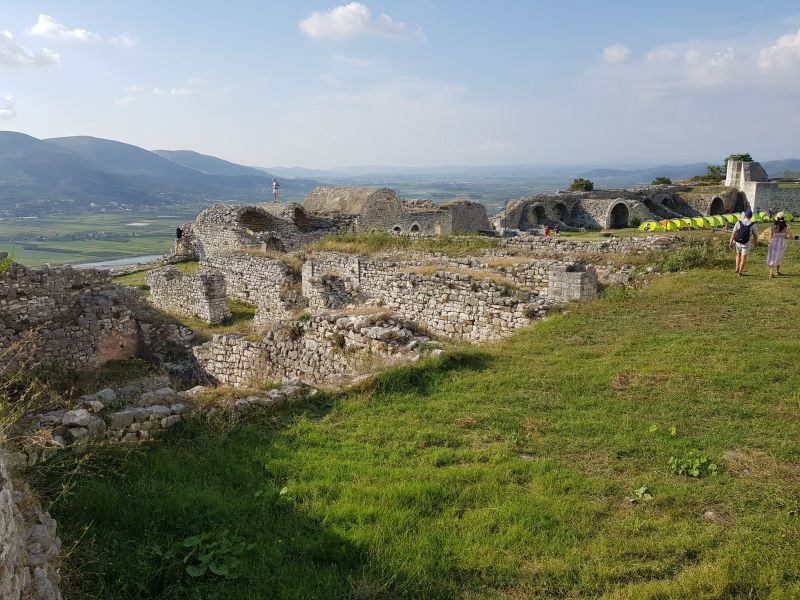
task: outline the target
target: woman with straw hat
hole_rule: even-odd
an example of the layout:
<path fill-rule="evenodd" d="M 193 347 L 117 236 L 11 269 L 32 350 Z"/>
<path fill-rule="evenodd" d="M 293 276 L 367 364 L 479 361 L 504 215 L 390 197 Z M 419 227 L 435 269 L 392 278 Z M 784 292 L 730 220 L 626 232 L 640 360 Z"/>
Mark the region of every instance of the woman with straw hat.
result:
<path fill-rule="evenodd" d="M 768 231 L 768 245 L 767 262 L 769 269 L 769 273 L 771 278 L 782 275 L 780 271 L 780 265 L 785 253 L 787 241 L 791 236 L 786 220 L 785 212 L 780 212 L 775 216 L 775 220 Z"/>

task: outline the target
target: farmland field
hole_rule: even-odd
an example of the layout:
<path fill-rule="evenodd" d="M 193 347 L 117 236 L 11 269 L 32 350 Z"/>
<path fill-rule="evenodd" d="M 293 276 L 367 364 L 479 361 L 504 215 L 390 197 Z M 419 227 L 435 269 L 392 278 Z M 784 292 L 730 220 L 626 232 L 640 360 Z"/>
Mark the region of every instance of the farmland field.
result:
<path fill-rule="evenodd" d="M 17 261 L 28 266 L 92 262 L 144 255 L 162 254 L 172 249 L 175 227 L 193 219 L 198 211 L 134 211 L 95 212 L 34 218 L 14 217 L 0 218 L 0 250 L 12 253 Z"/>

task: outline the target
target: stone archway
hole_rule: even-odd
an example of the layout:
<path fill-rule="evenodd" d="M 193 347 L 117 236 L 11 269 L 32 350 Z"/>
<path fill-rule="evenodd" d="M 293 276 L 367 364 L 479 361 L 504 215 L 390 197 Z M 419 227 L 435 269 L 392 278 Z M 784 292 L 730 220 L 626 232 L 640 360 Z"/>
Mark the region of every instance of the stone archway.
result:
<path fill-rule="evenodd" d="M 562 203 L 557 203 L 554 208 L 554 215 L 556 219 L 562 222 L 566 222 L 569 216 L 569 211 L 566 206 L 566 205 Z"/>
<path fill-rule="evenodd" d="M 410 233 L 419 233 L 420 231 L 420 225 L 417 223 L 413 223 L 410 228 Z"/>
<path fill-rule="evenodd" d="M 274 229 L 272 216 L 264 211 L 254 208 L 243 211 L 239 216 L 239 223 L 252 233 L 258 233 Z"/>
<path fill-rule="evenodd" d="M 725 209 L 724 204 L 721 198 L 714 197 L 709 208 L 709 215 L 721 215 L 725 213 Z"/>
<path fill-rule="evenodd" d="M 519 229 L 524 231 L 525 230 L 533 228 L 546 220 L 546 216 L 544 208 L 542 205 L 529 206 L 524 207 L 519 224 Z"/>
<path fill-rule="evenodd" d="M 629 226 L 630 216 L 630 211 L 628 206 L 623 202 L 619 202 L 612 207 L 609 213 L 608 224 L 608 228 L 624 228 Z"/>
<path fill-rule="evenodd" d="M 392 233 L 397 234 L 401 234 L 402 232 L 402 227 L 399 225 L 395 225 L 392 229 Z"/>

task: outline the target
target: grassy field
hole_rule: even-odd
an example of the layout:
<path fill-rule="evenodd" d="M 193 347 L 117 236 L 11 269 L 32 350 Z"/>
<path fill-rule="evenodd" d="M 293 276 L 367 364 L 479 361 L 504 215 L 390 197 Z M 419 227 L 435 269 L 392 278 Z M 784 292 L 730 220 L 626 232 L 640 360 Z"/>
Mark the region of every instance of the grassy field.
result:
<path fill-rule="evenodd" d="M 649 599 L 796 598 L 800 595 L 800 371 L 800 250 L 792 243 L 783 279 L 766 279 L 762 248 L 751 263 L 748 276 L 736 279 L 732 265 L 660 276 L 640 291 L 611 288 L 604 298 L 540 322 L 495 345 L 451 349 L 442 357 L 389 372 L 346 393 L 319 395 L 314 403 L 270 416 L 255 416 L 231 431 L 193 422 L 164 442 L 136 447 L 64 452 L 29 476 L 58 522 L 67 553 L 65 573 L 69 599 L 433 599 L 504 599 L 569 598 Z M 209 574 L 194 578 L 185 573 L 205 551 L 181 560 L 196 543 L 214 543 L 225 571 L 241 559 L 239 579 Z M 669 460 L 687 458 L 693 450 L 708 460 L 697 477 L 674 473 Z"/>
<path fill-rule="evenodd" d="M 193 219 L 197 212 L 139 212 L 120 211 L 87 213 L 71 215 L 56 215 L 51 218 L 0 218 L 0 250 L 13 253 L 17 262 L 31 266 L 38 266 L 46 263 L 57 264 L 91 262 L 142 255 L 162 254 L 173 249 L 175 227 Z M 31 239 L 34 237 L 43 237 L 48 239 Z"/>

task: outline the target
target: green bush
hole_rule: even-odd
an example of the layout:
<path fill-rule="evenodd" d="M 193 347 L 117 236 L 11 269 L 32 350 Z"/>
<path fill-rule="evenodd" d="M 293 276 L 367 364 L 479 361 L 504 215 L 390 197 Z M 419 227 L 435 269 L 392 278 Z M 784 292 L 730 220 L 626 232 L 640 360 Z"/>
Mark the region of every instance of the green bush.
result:
<path fill-rule="evenodd" d="M 742 153 L 740 154 L 732 154 L 728 156 L 725 160 L 726 164 L 729 161 L 740 161 L 749 162 L 753 161 L 752 156 L 748 153 Z"/>
<path fill-rule="evenodd" d="M 662 271 L 675 272 L 698 268 L 709 268 L 723 266 L 727 259 L 727 243 L 722 239 L 705 238 L 707 239 L 688 239 L 682 246 L 666 255 L 661 265 Z"/>
<path fill-rule="evenodd" d="M 670 457 L 669 464 L 673 473 L 698 478 L 716 474 L 718 469 L 717 465 L 711 461 L 706 455 L 702 454 L 697 450 L 693 449 L 682 457 L 678 458 L 674 456 Z"/>
<path fill-rule="evenodd" d="M 0 260 L 0 273 L 7 271 L 9 267 L 13 264 L 14 260 L 13 254 L 10 253 L 6 258 Z"/>
<path fill-rule="evenodd" d="M 591 191 L 595 188 L 593 182 L 587 179 L 581 178 L 575 178 L 569 188 L 570 191 Z"/>
<path fill-rule="evenodd" d="M 652 182 L 652 185 L 670 185 L 672 184 L 672 180 L 668 177 L 664 176 L 658 176 L 660 177 L 656 177 Z"/>

